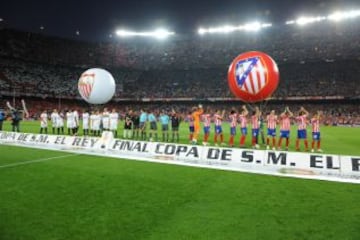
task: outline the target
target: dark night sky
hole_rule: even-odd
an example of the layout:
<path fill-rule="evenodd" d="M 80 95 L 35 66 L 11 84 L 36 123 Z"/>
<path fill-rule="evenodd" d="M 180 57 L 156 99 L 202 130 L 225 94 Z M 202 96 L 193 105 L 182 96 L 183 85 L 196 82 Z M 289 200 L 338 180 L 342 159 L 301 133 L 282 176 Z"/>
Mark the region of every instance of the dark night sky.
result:
<path fill-rule="evenodd" d="M 288 0 L 210 0 L 205 1 L 193 0 L 172 1 L 168 0 L 114 0 L 88 1 L 64 0 L 60 1 L 50 0 L 19 1 L 13 0 L 5 0 L 0 6 L 0 18 L 4 19 L 1 24 L 8 27 L 31 31 L 38 32 L 41 26 L 45 27 L 44 33 L 66 37 L 96 40 L 105 39 L 119 27 L 125 27 L 132 30 L 146 30 L 162 26 L 179 33 L 193 33 L 200 26 L 211 26 L 228 23 L 241 23 L 255 20 L 261 20 L 274 23 L 278 22 L 282 23 L 291 18 L 295 18 L 303 13 L 321 14 L 325 15 L 337 9 L 349 10 L 353 7 L 360 8 L 359 0 L 342 1 L 338 0 L 304 0 L 300 1 Z M 80 36 L 75 35 L 76 30 L 80 30 Z"/>

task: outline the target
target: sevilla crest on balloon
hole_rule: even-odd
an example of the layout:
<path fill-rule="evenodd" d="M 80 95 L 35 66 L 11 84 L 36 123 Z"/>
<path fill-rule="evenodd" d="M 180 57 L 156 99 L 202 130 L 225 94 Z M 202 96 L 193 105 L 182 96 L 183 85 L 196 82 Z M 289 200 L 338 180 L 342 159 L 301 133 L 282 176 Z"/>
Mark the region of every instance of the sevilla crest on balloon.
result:
<path fill-rule="evenodd" d="M 79 79 L 78 84 L 78 89 L 81 96 L 84 100 L 91 104 L 104 104 L 111 100 L 114 95 L 116 85 L 113 76 L 109 72 L 104 69 L 96 68 L 92 68 L 87 70 L 83 73 Z"/>
<path fill-rule="evenodd" d="M 231 91 L 235 96 L 246 102 L 255 102 L 262 101 L 270 97 L 277 88 L 279 81 L 279 73 L 278 68 L 274 60 L 268 55 L 262 52 L 256 51 L 242 53 L 234 59 L 229 68 L 228 75 L 228 84 Z"/>
<path fill-rule="evenodd" d="M 83 73 L 79 79 L 78 88 L 81 95 L 84 99 L 88 100 L 92 91 L 92 90 L 94 83 L 95 77 L 95 73 Z"/>

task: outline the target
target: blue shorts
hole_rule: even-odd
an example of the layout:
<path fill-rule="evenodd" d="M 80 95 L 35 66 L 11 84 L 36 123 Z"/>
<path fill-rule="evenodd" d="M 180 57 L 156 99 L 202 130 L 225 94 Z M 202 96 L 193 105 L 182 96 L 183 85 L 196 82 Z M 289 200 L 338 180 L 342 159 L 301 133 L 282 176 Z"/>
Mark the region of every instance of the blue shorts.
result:
<path fill-rule="evenodd" d="M 313 140 L 320 140 L 320 132 L 313 132 L 312 135 Z"/>
<path fill-rule="evenodd" d="M 259 129 L 252 129 L 252 136 L 254 137 L 258 137 L 259 133 Z"/>
<path fill-rule="evenodd" d="M 247 128 L 241 128 L 241 131 L 242 135 L 247 135 Z"/>
<path fill-rule="evenodd" d="M 189 130 L 192 134 L 194 131 L 194 126 L 189 126 Z"/>
<path fill-rule="evenodd" d="M 204 132 L 205 134 L 209 134 L 210 132 L 210 126 L 205 126 L 207 127 L 203 127 Z"/>
<path fill-rule="evenodd" d="M 215 134 L 221 134 L 222 132 L 222 127 L 220 126 L 215 126 Z"/>
<path fill-rule="evenodd" d="M 301 129 L 303 130 L 298 130 L 298 134 L 297 138 L 300 139 L 306 139 L 307 138 L 307 134 L 306 129 Z"/>
<path fill-rule="evenodd" d="M 290 135 L 290 131 L 288 130 L 280 130 L 280 138 L 289 138 Z"/>
<path fill-rule="evenodd" d="M 276 135 L 276 129 L 267 129 L 267 135 L 270 136 L 275 137 Z"/>
<path fill-rule="evenodd" d="M 230 130 L 230 134 L 232 135 L 236 135 L 236 127 L 231 127 Z"/>

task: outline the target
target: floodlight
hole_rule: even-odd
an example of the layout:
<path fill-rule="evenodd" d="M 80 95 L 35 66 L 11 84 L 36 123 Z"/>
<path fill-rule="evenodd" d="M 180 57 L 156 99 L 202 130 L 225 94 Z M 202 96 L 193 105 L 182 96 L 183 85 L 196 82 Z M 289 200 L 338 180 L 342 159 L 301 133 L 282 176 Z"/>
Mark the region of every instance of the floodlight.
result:
<path fill-rule="evenodd" d="M 287 20 L 285 24 L 287 25 L 291 25 L 296 23 L 296 21 L 294 20 L 289 20 L 288 22 Z"/>
<path fill-rule="evenodd" d="M 267 28 L 272 26 L 272 24 L 270 23 L 261 23 L 256 21 L 256 22 L 249 23 L 242 25 L 235 26 L 233 25 L 226 25 L 217 27 L 203 28 L 202 27 L 198 29 L 198 34 L 202 35 L 208 33 L 221 33 L 226 34 L 231 33 L 237 31 L 243 31 L 256 32 L 262 29 L 263 28 Z"/>
<path fill-rule="evenodd" d="M 153 37 L 159 39 L 164 39 L 171 35 L 174 35 L 175 33 L 176 32 L 171 32 L 166 30 L 166 29 L 159 28 L 154 31 L 141 32 L 137 32 L 125 30 L 117 30 L 116 33 L 119 37 L 130 37 L 134 36 L 147 37 Z"/>
<path fill-rule="evenodd" d="M 326 18 L 333 21 L 342 21 L 340 20 L 355 18 L 360 16 L 360 10 L 352 10 L 354 11 L 342 12 L 338 11 L 331 14 Z"/>

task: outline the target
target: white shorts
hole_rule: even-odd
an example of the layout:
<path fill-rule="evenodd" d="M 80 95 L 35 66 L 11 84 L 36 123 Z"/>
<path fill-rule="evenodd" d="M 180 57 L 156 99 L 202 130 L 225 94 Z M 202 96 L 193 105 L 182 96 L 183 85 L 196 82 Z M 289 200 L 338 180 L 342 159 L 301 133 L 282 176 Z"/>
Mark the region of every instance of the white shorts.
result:
<path fill-rule="evenodd" d="M 110 122 L 110 130 L 117 130 L 118 124 L 117 122 Z"/>
<path fill-rule="evenodd" d="M 103 119 L 102 124 L 103 122 L 103 128 L 105 129 L 109 129 L 109 119 Z"/>
<path fill-rule="evenodd" d="M 83 121 L 83 129 L 87 129 L 85 130 L 89 129 L 89 121 Z"/>
<path fill-rule="evenodd" d="M 71 128 L 70 129 L 77 127 L 75 125 L 75 122 L 70 121 L 72 122 L 67 122 L 67 128 Z"/>

